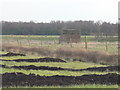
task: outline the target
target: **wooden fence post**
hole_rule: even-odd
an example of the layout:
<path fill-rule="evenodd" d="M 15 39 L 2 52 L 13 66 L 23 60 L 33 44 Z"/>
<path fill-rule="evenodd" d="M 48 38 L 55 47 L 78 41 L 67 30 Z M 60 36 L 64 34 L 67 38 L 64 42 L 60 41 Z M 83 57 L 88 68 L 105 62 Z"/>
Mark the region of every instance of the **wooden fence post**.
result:
<path fill-rule="evenodd" d="M 73 48 L 72 41 L 70 37 L 70 43 L 69 43 L 71 48 Z"/>
<path fill-rule="evenodd" d="M 42 43 L 43 45 L 42 41 L 42 39 L 40 44 L 42 48 Z"/>
<path fill-rule="evenodd" d="M 19 47 L 20 45 L 19 44 L 19 40 L 17 38 L 17 43 Z"/>
<path fill-rule="evenodd" d="M 27 39 L 29 47 L 30 47 L 30 43 L 29 39 Z"/>
<path fill-rule="evenodd" d="M 87 37 L 85 35 L 85 48 L 87 49 L 88 48 L 87 43 Z"/>
<path fill-rule="evenodd" d="M 105 39 L 106 43 L 106 51 L 108 51 L 108 46 L 107 37 L 107 33 L 106 36 L 106 41 Z"/>

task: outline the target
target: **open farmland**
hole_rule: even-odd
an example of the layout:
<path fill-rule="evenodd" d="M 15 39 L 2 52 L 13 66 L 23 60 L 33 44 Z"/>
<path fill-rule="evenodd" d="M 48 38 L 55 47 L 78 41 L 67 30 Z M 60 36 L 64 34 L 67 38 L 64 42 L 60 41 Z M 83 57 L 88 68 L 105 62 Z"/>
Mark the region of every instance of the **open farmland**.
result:
<path fill-rule="evenodd" d="M 12 44 L 22 47 L 20 46 L 36 47 L 44 47 L 56 49 L 56 48 L 67 47 L 74 48 L 78 48 L 82 49 L 81 48 L 85 49 L 86 48 L 85 45 L 85 36 L 81 36 L 81 43 L 65 44 L 59 44 L 59 36 L 55 35 L 47 35 L 49 36 L 45 35 L 3 35 L 2 38 L 3 44 Z M 101 38 L 97 38 L 94 36 L 86 36 L 87 38 L 87 50 L 92 50 L 103 51 L 111 53 L 118 53 L 118 37 L 116 36 L 109 36 L 106 38 L 105 36 L 99 37 Z M 107 49 L 106 46 L 106 42 L 107 44 Z"/>
<path fill-rule="evenodd" d="M 2 38 L 2 49 L 9 52 L 15 52 L 28 54 L 34 56 L 41 56 L 54 57 L 61 58 L 72 61 L 72 60 L 83 61 L 105 64 L 113 65 L 117 65 L 118 63 L 118 37 L 116 36 L 103 36 L 99 38 L 95 37 L 96 36 L 81 36 L 81 42 L 79 43 L 59 43 L 59 36 L 49 35 L 29 35 L 3 35 Z M 86 39 L 84 38 L 86 37 Z"/>
<path fill-rule="evenodd" d="M 92 84 L 95 84 L 102 87 L 102 85 L 108 85 L 109 88 L 110 86 L 117 89 L 117 81 L 116 81 L 119 74 L 118 73 L 118 67 L 111 67 L 108 65 L 103 65 L 92 63 L 74 61 L 67 61 L 63 60 L 65 62 L 45 62 L 27 62 L 29 61 L 23 62 L 15 62 L 18 60 L 20 56 L 19 55 L 17 56 L 9 56 L 9 62 L 8 60 L 8 56 L 2 57 L 1 56 L 1 61 L 3 62 L 0 62 L 2 70 L 1 74 L 3 75 L 3 87 L 14 86 L 12 87 L 18 86 L 16 87 L 29 86 L 35 87 L 36 85 L 37 87 L 42 86 L 51 86 L 51 85 L 56 87 L 60 86 L 64 86 L 68 85 L 70 87 L 69 85 L 73 85 L 72 87 L 78 86 L 79 87 L 78 85 L 82 85 L 84 84 L 92 87 L 91 83 Z M 25 59 L 28 60 L 28 56 L 21 56 L 22 57 L 21 60 Z M 46 57 L 36 57 L 37 59 L 44 58 Z M 3 52 L 3 56 L 4 55 L 8 53 Z M 33 59 L 32 55 L 31 57 L 30 55 L 29 58 Z M 7 61 L 2 61 L 2 60 L 6 60 Z M 61 61 L 62 61 L 62 59 L 60 59 Z M 17 60 L 16 61 L 12 61 L 15 60 Z M 55 59 L 57 58 L 52 58 Z M 93 86 L 94 88 L 94 85 Z M 83 86 L 82 87 L 83 89 Z"/>
<path fill-rule="evenodd" d="M 0 89 L 5 90 L 18 90 L 25 90 L 23 89 L 32 90 L 36 89 L 39 90 L 48 90 L 50 89 L 55 90 L 57 89 L 62 90 L 66 89 L 68 90 L 72 89 L 83 90 L 110 90 L 119 90 L 120 80 L 119 81 L 120 76 L 119 49 L 119 41 L 120 19 L 120 15 L 117 15 L 118 10 L 120 13 L 120 4 L 118 0 L 109 0 L 109 2 L 104 0 L 94 0 L 90 1 L 84 0 L 3 0 L 1 8 L 3 12 L 0 23 L 0 71 L 1 69 L 0 76 L 1 76 L 0 81 Z"/>
<path fill-rule="evenodd" d="M 82 38 L 81 43 L 75 44 L 58 44 L 58 36 L 31 36 L 33 35 L 28 36 L 16 35 L 18 36 L 12 35 L 6 35 L 2 37 L 3 45 L 3 51 L 0 52 L 0 67 L 2 70 L 3 82 L 2 80 L 3 87 L 35 87 L 39 88 L 40 87 L 44 88 L 45 87 L 51 88 L 68 87 L 85 88 L 89 87 L 94 88 L 118 88 L 119 67 L 117 65 L 117 56 L 116 56 L 118 52 L 117 44 L 117 37 L 110 37 L 113 39 L 109 39 L 107 50 L 106 49 L 106 42 L 104 36 L 102 40 L 96 41 L 95 37 L 93 36 L 87 36 L 87 48 L 85 48 L 84 36 L 82 36 Z"/>

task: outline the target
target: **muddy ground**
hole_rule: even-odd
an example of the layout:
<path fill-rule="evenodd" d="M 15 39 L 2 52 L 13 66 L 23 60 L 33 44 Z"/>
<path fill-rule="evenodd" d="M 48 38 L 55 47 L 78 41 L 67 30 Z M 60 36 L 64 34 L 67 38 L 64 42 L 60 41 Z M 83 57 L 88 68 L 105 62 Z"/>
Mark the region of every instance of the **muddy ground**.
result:
<path fill-rule="evenodd" d="M 101 67 L 95 67 L 83 69 L 74 69 L 66 68 L 56 67 L 42 66 L 36 66 L 32 65 L 26 66 L 14 66 L 8 67 L 4 65 L 0 65 L 0 67 L 7 68 L 21 69 L 30 70 L 53 70 L 51 71 L 58 70 L 62 70 L 75 71 L 101 71 L 99 72 L 108 71 L 120 71 L 120 66 L 115 66 Z"/>
<path fill-rule="evenodd" d="M 6 54 L 0 54 L 0 57 L 9 56 L 27 56 L 25 54 L 13 53 L 10 52 Z"/>
<path fill-rule="evenodd" d="M 3 87 L 16 86 L 45 86 L 43 85 L 50 86 L 59 86 L 72 85 L 89 84 L 103 84 L 110 85 L 119 84 L 118 80 L 120 76 L 120 75 L 119 75 L 115 73 L 111 73 L 104 75 L 98 75 L 94 74 L 90 75 L 74 76 L 61 76 L 57 75 L 53 76 L 41 76 L 33 74 L 26 75 L 26 74 L 16 72 L 14 73 L 8 73 L 0 74 L 1 76 L 2 74 L 2 83 Z M 34 70 L 60 70 L 77 71 L 85 71 L 83 70 L 92 71 L 120 71 L 120 67 L 116 66 L 100 67 L 96 67 L 84 69 L 70 69 L 58 67 L 41 66 L 36 66 L 32 65 L 28 66 L 16 66 L 8 67 L 5 65 L 0 65 L 0 67 L 5 68 L 13 68 L 17 69 Z M 0 61 L 7 61 L 24 62 L 61 62 L 65 63 L 67 62 L 63 60 L 58 58 L 40 58 L 38 59 L 24 59 L 8 60 L 3 60 L 1 59 Z M 0 55 L 1 56 L 24 56 L 26 55 L 12 53 L 8 53 L 3 55 Z"/>
<path fill-rule="evenodd" d="M 20 59 L 10 60 L 6 60 L 0 59 L 0 61 L 9 61 L 22 62 L 62 62 L 66 63 L 67 62 L 63 60 L 58 58 L 39 58 L 37 59 Z"/>
<path fill-rule="evenodd" d="M 120 78 L 120 75 L 114 73 L 110 73 L 105 75 L 97 75 L 95 74 L 91 75 L 75 76 L 61 76 L 57 75 L 53 76 L 41 76 L 33 74 L 26 75 L 22 73 L 4 73 L 6 74 L 2 74 L 2 83 L 3 87 L 14 86 L 45 86 L 43 85 L 52 86 L 50 85 L 58 86 L 56 85 L 62 86 L 67 85 L 88 84 L 104 84 L 108 85 L 113 84 L 111 85 L 115 84 L 119 84 L 118 79 L 119 76 Z"/>
<path fill-rule="evenodd" d="M 0 67 L 5 68 L 6 68 L 6 65 L 0 65 Z"/>

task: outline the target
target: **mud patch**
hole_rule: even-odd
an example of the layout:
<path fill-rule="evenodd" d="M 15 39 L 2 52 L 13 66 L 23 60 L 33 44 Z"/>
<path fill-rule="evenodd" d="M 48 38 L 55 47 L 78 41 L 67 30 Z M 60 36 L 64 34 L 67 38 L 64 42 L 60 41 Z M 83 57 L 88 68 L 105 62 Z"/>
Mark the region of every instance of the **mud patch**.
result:
<path fill-rule="evenodd" d="M 6 66 L 4 65 L 0 65 L 0 67 L 6 68 Z"/>
<path fill-rule="evenodd" d="M 106 67 L 96 67 L 84 69 L 81 70 L 95 71 L 120 71 L 120 66 L 110 66 Z"/>
<path fill-rule="evenodd" d="M 9 60 L 4 60 L 0 59 L 2 61 L 9 61 L 22 62 L 65 62 L 63 63 L 67 62 L 63 60 L 58 58 L 40 58 L 38 59 L 21 59 Z"/>
<path fill-rule="evenodd" d="M 58 67 L 60 68 L 57 67 L 53 67 L 43 66 L 36 67 L 38 66 L 31 65 L 29 66 L 13 66 L 9 68 L 12 68 L 19 69 L 32 70 L 66 70 L 63 68 Z"/>
<path fill-rule="evenodd" d="M 6 54 L 0 54 L 0 57 L 9 56 L 27 56 L 24 54 L 12 53 L 10 52 Z"/>
<path fill-rule="evenodd" d="M 118 81 L 118 77 L 120 77 L 120 75 L 114 73 L 110 73 L 105 75 L 98 75 L 94 74 L 90 75 L 76 76 L 61 76 L 57 75 L 53 76 L 41 76 L 33 74 L 26 75 L 22 73 L 17 73 L 17 72 L 15 73 L 8 73 L 2 74 L 2 83 L 3 87 L 16 86 L 42 86 L 46 85 L 49 86 L 53 86 L 51 85 L 55 86 L 59 85 L 60 86 L 69 85 L 73 85 L 88 84 L 103 84 L 110 85 L 119 84 Z"/>

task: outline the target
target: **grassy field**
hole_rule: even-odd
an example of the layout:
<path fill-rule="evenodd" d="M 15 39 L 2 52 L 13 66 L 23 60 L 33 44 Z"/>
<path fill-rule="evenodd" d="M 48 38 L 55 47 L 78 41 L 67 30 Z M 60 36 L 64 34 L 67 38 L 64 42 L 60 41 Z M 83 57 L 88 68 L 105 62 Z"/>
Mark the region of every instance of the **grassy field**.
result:
<path fill-rule="evenodd" d="M 93 67 L 106 67 L 109 65 L 102 65 L 93 63 L 81 62 L 74 62 L 70 61 L 72 62 L 68 61 L 67 63 L 55 62 L 13 62 L 7 61 L 4 61 L 0 62 L 0 64 L 1 64 L 5 65 L 9 67 L 14 66 L 27 66 L 31 65 L 38 66 L 42 66 L 57 67 L 65 68 L 78 69 L 83 69 Z M 2 71 L 2 73 L 13 72 L 21 72 L 27 74 L 33 73 L 36 74 L 43 76 L 43 75 L 47 76 L 58 75 L 73 76 L 78 76 L 86 74 L 99 74 L 114 73 L 118 73 L 116 72 L 108 72 L 110 71 L 106 72 L 96 72 L 86 71 L 80 72 L 76 71 L 78 72 L 72 71 L 57 71 L 41 70 L 28 70 L 30 71 L 25 70 L 9 69 L 7 69 L 3 68 Z M 26 56 L 14 56 L 12 57 L 1 57 L 1 59 L 8 60 L 12 60 L 10 61 L 17 59 L 28 59 L 39 58 L 41 57 Z"/>
<path fill-rule="evenodd" d="M 29 53 L 24 52 L 24 48 L 21 52 L 18 51 L 17 53 L 24 53 L 28 56 L 13 56 L 7 57 L 9 56 L 1 57 L 0 58 L 1 59 L 6 60 L 10 60 L 12 61 L 2 61 L 1 60 L 0 65 L 4 65 L 9 68 L 0 67 L 2 70 L 1 74 L 19 72 L 23 73 L 27 75 L 32 74 L 43 76 L 63 75 L 66 76 L 75 76 L 90 75 L 94 74 L 99 75 L 104 75 L 112 73 L 120 74 L 116 71 L 108 71 L 110 70 L 102 71 L 77 71 L 59 70 L 53 70 L 55 71 L 49 70 L 30 70 L 11 68 L 13 66 L 28 66 L 33 65 L 37 67 L 40 66 L 44 66 L 61 68 L 70 69 L 84 69 L 96 67 L 107 67 L 111 65 L 105 65 L 98 63 L 92 62 L 88 62 L 90 61 L 89 59 L 95 59 L 93 58 L 96 53 L 96 58 L 100 54 L 101 57 L 102 55 L 103 60 L 109 57 L 110 54 L 118 54 L 118 50 L 117 46 L 118 46 L 117 38 L 116 36 L 107 38 L 107 51 L 106 48 L 106 37 L 103 37 L 99 39 L 96 39 L 95 36 L 87 36 L 87 50 L 85 47 L 85 36 L 81 36 L 81 43 L 73 44 L 58 44 L 59 36 L 45 36 L 23 35 L 5 35 L 0 37 L 2 37 L 2 44 L 5 45 L 14 45 L 19 46 L 15 48 L 19 48 L 23 46 L 26 47 L 35 49 L 33 48 L 48 48 L 43 50 L 45 51 L 45 54 L 47 51 L 44 50 L 51 49 L 49 50 L 54 50 L 50 52 L 50 53 L 58 49 L 62 50 L 62 49 L 66 48 L 64 49 L 72 48 L 71 50 L 67 50 L 73 53 L 75 52 L 73 51 L 77 51 L 76 55 L 82 55 L 78 53 L 82 52 L 80 51 L 78 52 L 79 49 L 86 49 L 86 51 L 100 51 L 105 52 L 106 56 L 103 56 L 105 55 L 98 53 L 97 55 L 96 52 L 88 56 L 92 56 L 92 55 L 94 56 L 90 58 L 88 57 L 88 61 L 84 62 L 80 61 L 74 61 L 72 57 L 72 59 L 65 58 L 61 56 L 59 58 L 67 62 L 68 63 L 56 62 L 17 62 L 11 60 L 21 59 L 33 59 L 49 57 L 50 56 L 45 56 L 38 54 L 39 55 L 34 54 L 34 52 L 32 49 L 33 53 L 29 54 Z M 91 84 L 87 84 L 85 85 L 80 85 L 62 86 L 39 86 L 30 87 L 29 85 L 29 88 L 118 88 L 118 85 L 109 85 Z M 0 54 L 7 54 L 7 48 L 5 51 L 1 51 Z M 68 52 L 67 55 L 67 56 L 74 55 Z M 18 87 L 17 85 L 17 88 L 22 88 L 22 86 Z M 76 56 L 74 56 L 79 59 L 81 58 Z M 88 55 L 90 53 L 88 53 L 84 55 Z M 27 86 L 23 88 L 28 88 L 28 86 Z M 106 62 L 111 62 L 107 60 Z M 54 55 L 53 57 L 55 58 Z M 15 49 L 14 47 L 13 49 Z M 49 53 L 49 51 L 47 52 Z M 63 51 L 62 53 L 64 53 Z M 113 57 L 112 55 L 111 57 Z M 27 49 L 26 50 L 27 52 Z"/>
<path fill-rule="evenodd" d="M 4 61 L 0 62 L 1 65 L 6 65 L 7 67 L 16 66 L 27 66 L 31 65 L 38 66 L 42 66 L 57 67 L 65 68 L 78 69 L 83 69 L 93 67 L 106 67 L 109 65 L 104 65 L 92 63 L 82 62 L 74 61 L 76 62 L 71 61 L 67 61 L 67 63 L 55 62 L 13 62 L 7 61 Z M 58 71 L 42 70 L 25 70 L 23 69 L 19 70 L 21 69 L 7 68 L 1 68 L 2 70 L 1 74 L 6 73 L 20 72 L 23 73 L 27 75 L 29 74 L 33 74 L 43 76 L 50 76 L 57 75 L 72 76 L 76 76 L 89 75 L 93 74 L 102 75 L 110 73 L 115 73 L 119 74 L 118 72 L 114 71 L 110 72 L 112 71 L 106 71 L 102 72 L 98 71 L 70 71 L 62 70 L 64 71 L 60 70 Z M 31 88 L 118 88 L 118 86 L 116 85 L 74 85 L 70 86 L 48 86 L 32 87 L 28 87 Z M 32 56 L 13 56 L 9 57 L 5 56 L 7 57 L 1 57 L 1 59 L 8 60 L 23 59 L 31 59 L 36 58 Z M 6 52 L 1 52 L 1 54 L 4 54 L 8 52 Z M 35 57 L 37 58 L 42 58 L 44 57 Z M 28 88 L 27 86 L 23 88 Z M 21 88 L 20 86 L 19 88 Z"/>
<path fill-rule="evenodd" d="M 96 67 L 109 66 L 107 65 L 103 65 L 92 63 L 76 62 L 72 62 L 62 63 L 58 62 L 60 63 L 54 62 L 48 62 L 50 63 L 46 62 L 28 62 L 30 63 L 26 62 L 21 62 L 17 63 L 19 62 L 13 62 L 4 61 L 0 62 L 0 63 L 10 66 L 15 66 L 13 65 L 19 66 L 26 65 L 26 66 L 30 65 L 41 66 L 49 66 L 53 67 L 51 66 L 56 67 L 69 68 L 78 69 L 82 69 L 92 67 Z"/>
<path fill-rule="evenodd" d="M 118 88 L 118 85 L 97 85 L 93 84 L 95 85 L 78 85 L 64 86 L 47 86 L 33 87 L 18 87 L 21 88 L 48 88 L 46 89 L 51 88 L 92 88 L 90 89 L 95 88 L 93 89 L 97 88 L 95 89 L 100 88 Z M 17 87 L 8 87 L 11 88 L 19 88 Z"/>
<path fill-rule="evenodd" d="M 17 40 L 20 39 L 18 40 L 22 39 L 35 40 L 49 41 L 49 40 L 53 41 L 54 40 L 59 40 L 59 36 L 57 35 L 2 35 L 2 37 L 1 35 L 2 39 L 13 39 Z M 87 40 L 90 42 L 98 41 L 101 42 L 105 42 L 106 41 L 106 37 L 105 36 L 101 36 L 103 37 L 98 39 L 96 38 L 94 37 L 96 36 L 87 36 Z M 116 36 L 108 36 L 107 39 L 107 41 L 111 42 L 115 42 L 118 41 L 118 37 Z M 81 41 L 84 42 L 85 40 L 85 36 L 81 36 Z"/>
<path fill-rule="evenodd" d="M 57 48 L 65 47 L 80 48 L 85 48 L 85 36 L 81 36 L 81 43 L 67 44 L 58 44 L 59 40 L 59 36 L 49 35 L 50 36 L 44 35 L 5 35 L 1 36 L 1 37 L 3 41 L 2 43 L 9 44 L 11 43 L 15 45 L 22 46 L 37 47 L 35 46 L 40 47 L 44 47 L 56 49 Z M 111 53 L 118 53 L 118 37 L 116 36 L 111 36 L 113 37 L 108 36 L 107 38 L 104 36 L 100 38 L 96 38 L 95 36 L 87 36 L 87 50 L 92 50 L 103 51 Z M 107 50 L 106 47 L 106 40 L 107 42 Z"/>

